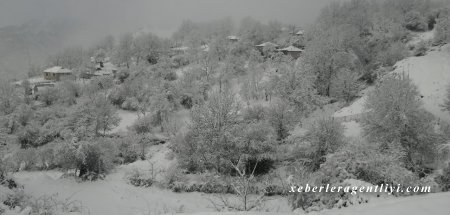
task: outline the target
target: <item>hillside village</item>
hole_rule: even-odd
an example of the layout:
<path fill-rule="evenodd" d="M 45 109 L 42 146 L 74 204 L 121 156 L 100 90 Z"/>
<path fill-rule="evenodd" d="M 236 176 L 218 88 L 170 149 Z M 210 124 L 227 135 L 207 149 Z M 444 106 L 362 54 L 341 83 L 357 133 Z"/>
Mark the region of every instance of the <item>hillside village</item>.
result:
<path fill-rule="evenodd" d="M 284 214 L 447 214 L 450 184 L 450 4 L 446 2 L 411 0 L 395 0 L 379 1 L 353 0 L 333 3 L 323 9 L 314 24 L 302 28 L 274 21 L 263 23 L 249 17 L 242 19 L 237 26 L 230 18 L 201 23 L 185 20 L 171 38 L 163 38 L 147 32 L 127 33 L 118 38 L 107 36 L 90 48 L 70 47 L 50 56 L 45 64 L 31 70 L 25 79 L 0 81 L 0 214 L 16 215 L 47 214 L 131 214 Z M 411 186 L 431 188 L 431 193 L 411 193 L 403 191 L 377 194 L 359 193 L 353 196 L 350 192 L 324 193 L 289 192 L 291 187 L 306 184 L 352 186 L 398 185 L 404 188 Z"/>

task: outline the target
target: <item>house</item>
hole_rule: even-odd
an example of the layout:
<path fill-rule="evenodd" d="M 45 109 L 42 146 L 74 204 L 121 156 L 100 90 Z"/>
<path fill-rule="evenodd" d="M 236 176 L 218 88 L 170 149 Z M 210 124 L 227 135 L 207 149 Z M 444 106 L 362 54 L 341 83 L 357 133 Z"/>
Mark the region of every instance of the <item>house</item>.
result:
<path fill-rule="evenodd" d="M 270 42 L 265 42 L 261 44 L 254 46 L 261 52 L 262 52 L 267 49 L 271 48 L 275 49 L 279 46 L 278 45 Z"/>
<path fill-rule="evenodd" d="M 115 75 L 116 74 L 118 70 L 116 66 L 110 62 L 103 62 L 105 63 L 97 64 L 96 67 L 96 71 L 92 74 L 95 76 L 111 75 Z"/>
<path fill-rule="evenodd" d="M 280 51 L 287 55 L 289 55 L 293 57 L 295 59 L 299 58 L 300 57 L 302 52 L 303 52 L 303 50 L 294 46 L 290 45 L 292 46 L 285 47 L 287 48 L 279 49 L 279 51 Z"/>
<path fill-rule="evenodd" d="M 56 66 L 52 67 L 43 71 L 45 80 L 55 81 L 59 81 L 63 78 L 72 76 L 72 71 L 68 69 L 63 68 L 59 66 Z"/>
<path fill-rule="evenodd" d="M 294 34 L 298 36 L 303 36 L 304 35 L 304 31 L 303 30 L 300 30 L 296 33 Z"/>
<path fill-rule="evenodd" d="M 209 52 L 210 49 L 208 45 L 206 44 L 201 46 L 200 45 L 200 49 L 205 52 Z"/>
<path fill-rule="evenodd" d="M 186 46 L 178 46 L 180 47 L 175 47 L 171 49 L 172 51 L 178 54 L 183 54 L 187 52 L 190 48 Z"/>
<path fill-rule="evenodd" d="M 41 89 L 47 87 L 52 87 L 54 86 L 54 82 L 51 80 L 46 80 L 42 77 L 33 77 L 25 80 L 28 82 L 29 92 L 30 94 L 34 94 L 38 92 L 40 88 Z M 13 83 L 16 85 L 14 86 L 19 87 L 24 87 L 24 80 L 19 81 Z"/>
<path fill-rule="evenodd" d="M 231 36 L 227 36 L 227 39 L 232 42 L 236 42 L 239 41 L 240 38 L 238 36 L 230 35 Z"/>

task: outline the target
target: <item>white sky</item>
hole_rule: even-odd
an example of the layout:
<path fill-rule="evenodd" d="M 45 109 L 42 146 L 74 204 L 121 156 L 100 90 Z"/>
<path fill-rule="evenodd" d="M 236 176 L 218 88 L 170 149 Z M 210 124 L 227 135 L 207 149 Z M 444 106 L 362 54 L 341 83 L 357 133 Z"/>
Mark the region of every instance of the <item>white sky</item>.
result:
<path fill-rule="evenodd" d="M 147 28 L 160 35 L 168 36 L 178 27 L 182 20 L 189 19 L 196 21 L 205 21 L 227 17 L 232 17 L 237 23 L 242 17 L 250 16 L 261 21 L 277 20 L 282 22 L 301 26 L 312 22 L 317 16 L 321 8 L 333 0 L 0 0 L 0 26 L 20 24 L 30 20 L 40 20 L 63 19 L 79 21 L 100 35 L 115 34 L 131 31 L 141 28 Z"/>

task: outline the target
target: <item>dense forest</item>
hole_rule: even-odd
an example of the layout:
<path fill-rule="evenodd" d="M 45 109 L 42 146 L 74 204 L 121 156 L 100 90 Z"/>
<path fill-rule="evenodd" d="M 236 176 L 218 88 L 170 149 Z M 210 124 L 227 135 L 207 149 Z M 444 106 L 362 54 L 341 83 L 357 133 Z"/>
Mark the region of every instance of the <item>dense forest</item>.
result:
<path fill-rule="evenodd" d="M 300 28 L 275 21 L 264 23 L 249 17 L 243 19 L 237 24 L 230 18 L 201 23 L 185 20 L 171 38 L 161 38 L 151 33 L 137 32 L 124 34 L 120 37 L 107 36 L 89 48 L 68 47 L 49 57 L 46 64 L 32 67 L 28 73 L 29 78 L 40 77 L 44 69 L 56 66 L 72 70 L 73 74 L 48 87 L 34 91 L 32 81 L 25 79 L 18 84 L 2 79 L 0 86 L 0 214 L 18 207 L 30 207 L 30 214 L 61 214 L 75 208 L 64 203 L 49 204 L 44 201 L 34 201 L 14 179 L 15 172 L 58 170 L 82 183 L 104 179 L 119 166 L 150 159 L 147 154 L 150 148 L 162 145 L 170 151 L 166 157 L 174 164 L 163 170 L 152 170 L 151 174 L 135 171 L 127 175 L 127 182 L 136 187 L 157 187 L 175 192 L 199 192 L 215 194 L 210 204 L 219 211 L 247 211 L 260 209 L 267 199 L 275 196 L 288 199 L 291 210 L 317 211 L 367 202 L 364 196 L 355 197 L 348 193 L 290 193 L 290 185 L 315 184 L 346 185 L 352 180 L 374 185 L 431 186 L 434 193 L 450 190 L 449 140 L 450 125 L 424 108 L 421 93 L 406 71 L 400 74 L 392 72 L 397 62 L 412 56 L 425 56 L 429 50 L 450 44 L 450 5 L 446 2 L 414 0 L 388 0 L 384 1 L 352 0 L 333 3 L 323 9 L 315 23 Z M 351 104 L 365 93 L 364 113 L 354 117 L 361 127 L 361 136 L 348 138 L 340 119 L 333 117 L 332 113 Z M 124 132 L 116 129 L 124 119 L 123 112 L 136 114 L 137 118 Z M 116 65 L 117 71 L 110 75 L 95 76 L 91 74 L 107 63 Z M 278 50 L 289 45 L 302 50 L 299 59 Z M 445 99 L 439 108 L 450 115 L 450 86 Z M 433 31 L 434 39 L 413 43 L 416 36 Z M 256 47 L 269 41 L 277 46 Z M 395 192 L 396 197 L 411 195 L 405 192 Z"/>

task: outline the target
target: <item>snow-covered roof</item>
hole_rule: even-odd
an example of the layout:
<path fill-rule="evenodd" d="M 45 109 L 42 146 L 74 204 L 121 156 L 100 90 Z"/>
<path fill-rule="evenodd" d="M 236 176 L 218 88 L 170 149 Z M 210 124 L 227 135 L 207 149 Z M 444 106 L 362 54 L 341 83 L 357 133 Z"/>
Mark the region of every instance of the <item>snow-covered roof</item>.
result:
<path fill-rule="evenodd" d="M 255 46 L 260 47 L 264 47 L 269 46 L 278 47 L 278 45 L 270 42 L 265 42 L 263 43 Z"/>
<path fill-rule="evenodd" d="M 113 72 L 110 70 L 100 70 L 96 71 L 92 74 L 95 76 L 111 75 L 113 75 Z"/>
<path fill-rule="evenodd" d="M 117 67 L 113 64 L 111 62 L 107 62 L 103 64 L 103 68 L 104 70 L 117 71 Z"/>
<path fill-rule="evenodd" d="M 27 79 L 30 84 L 36 84 L 45 83 L 49 83 L 52 81 L 46 80 L 42 77 L 38 76 L 40 77 L 35 77 Z M 22 85 L 23 81 L 24 80 L 22 80 L 14 82 L 15 85 Z"/>
<path fill-rule="evenodd" d="M 63 68 L 59 66 L 56 66 L 49 68 L 43 71 L 46 73 L 54 73 L 67 74 L 72 73 L 72 71 L 68 69 Z"/>
<path fill-rule="evenodd" d="M 189 50 L 189 47 L 185 46 L 180 46 L 182 47 L 176 47 L 172 48 L 172 50 L 177 51 L 185 51 Z"/>
<path fill-rule="evenodd" d="M 292 46 L 285 47 L 287 48 L 280 49 L 280 51 L 296 52 L 302 52 L 303 50 L 294 46 L 290 45 Z"/>
<path fill-rule="evenodd" d="M 227 39 L 232 40 L 239 40 L 239 37 L 234 35 L 229 35 L 231 36 L 227 36 Z"/>
<path fill-rule="evenodd" d="M 203 51 L 208 52 L 210 49 L 208 45 L 206 43 L 205 45 L 203 45 L 199 48 Z"/>

